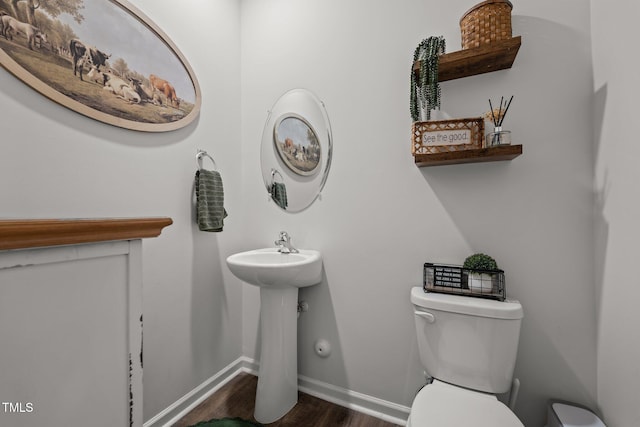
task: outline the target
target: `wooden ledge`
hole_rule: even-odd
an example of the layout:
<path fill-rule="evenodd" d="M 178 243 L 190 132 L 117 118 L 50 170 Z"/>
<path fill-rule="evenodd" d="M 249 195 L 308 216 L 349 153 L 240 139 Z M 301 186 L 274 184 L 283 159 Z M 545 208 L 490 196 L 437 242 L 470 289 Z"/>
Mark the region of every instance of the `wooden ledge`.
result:
<path fill-rule="evenodd" d="M 464 49 L 439 56 L 439 82 L 462 78 L 511 68 L 521 45 L 521 36 L 517 36 L 512 38 L 475 48 Z M 420 66 L 420 61 L 416 61 L 412 66 L 417 78 L 419 78 Z"/>
<path fill-rule="evenodd" d="M 512 160 L 522 154 L 522 145 L 502 145 L 487 148 L 463 150 L 459 151 L 424 154 L 418 154 L 414 155 L 415 164 L 420 167 L 469 163 L 500 161 Z"/>
<path fill-rule="evenodd" d="M 155 218 L 115 218 L 93 219 L 14 219 L 0 220 L 0 250 L 29 248 L 50 246 L 67 245 L 108 241 L 141 239 L 159 236 L 163 228 L 173 223 L 172 219 L 167 217 L 159 217 Z"/>

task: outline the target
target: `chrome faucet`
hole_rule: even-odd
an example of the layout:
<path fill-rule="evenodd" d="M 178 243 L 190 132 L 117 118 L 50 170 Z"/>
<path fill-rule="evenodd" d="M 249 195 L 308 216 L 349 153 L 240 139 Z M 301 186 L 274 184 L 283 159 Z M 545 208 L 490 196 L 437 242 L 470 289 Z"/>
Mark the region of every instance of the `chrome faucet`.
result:
<path fill-rule="evenodd" d="M 281 231 L 279 235 L 279 239 L 274 242 L 278 248 L 278 252 L 285 254 L 294 253 L 298 253 L 298 250 L 292 246 L 291 241 L 291 236 L 285 231 Z"/>

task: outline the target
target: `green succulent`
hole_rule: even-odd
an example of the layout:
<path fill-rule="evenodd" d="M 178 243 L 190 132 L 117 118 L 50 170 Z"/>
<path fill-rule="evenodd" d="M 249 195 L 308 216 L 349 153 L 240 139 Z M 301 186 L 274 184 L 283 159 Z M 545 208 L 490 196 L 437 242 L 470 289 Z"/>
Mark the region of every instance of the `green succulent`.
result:
<path fill-rule="evenodd" d="M 482 270 L 489 271 L 498 270 L 498 266 L 494 258 L 488 255 L 481 253 L 476 253 L 466 258 L 462 267 L 466 269 L 477 270 Z"/>

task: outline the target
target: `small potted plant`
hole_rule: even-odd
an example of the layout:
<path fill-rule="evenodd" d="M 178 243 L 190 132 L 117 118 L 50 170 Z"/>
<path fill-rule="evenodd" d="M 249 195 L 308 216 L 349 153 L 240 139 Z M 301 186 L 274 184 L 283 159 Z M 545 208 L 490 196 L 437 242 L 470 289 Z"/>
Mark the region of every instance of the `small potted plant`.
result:
<path fill-rule="evenodd" d="M 431 110 L 440 109 L 441 101 L 441 93 L 438 76 L 439 60 L 439 56 L 444 54 L 446 46 L 445 40 L 443 36 L 432 36 L 421 41 L 415 50 L 411 69 L 410 110 L 411 115 L 414 122 L 421 120 L 431 120 Z M 420 64 L 419 72 L 417 76 L 413 68 L 416 63 Z"/>
<path fill-rule="evenodd" d="M 481 253 L 476 253 L 466 258 L 463 265 L 463 269 L 467 270 L 468 274 L 468 285 L 470 290 L 485 293 L 491 293 L 493 289 L 493 280 L 495 273 L 499 272 L 498 266 L 494 258 L 488 255 Z"/>

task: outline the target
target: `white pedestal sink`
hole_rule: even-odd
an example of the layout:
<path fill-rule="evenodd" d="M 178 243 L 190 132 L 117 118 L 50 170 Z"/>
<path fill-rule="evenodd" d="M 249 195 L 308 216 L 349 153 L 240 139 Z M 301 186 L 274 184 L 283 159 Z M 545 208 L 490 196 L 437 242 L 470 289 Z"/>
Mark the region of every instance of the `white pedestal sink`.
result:
<path fill-rule="evenodd" d="M 319 284 L 322 278 L 322 257 L 319 251 L 300 249 L 298 253 L 280 253 L 277 248 L 267 248 L 238 253 L 228 257 L 226 261 L 229 268 L 234 275 L 245 282 L 260 287 L 261 310 L 260 308 L 261 354 L 254 417 L 258 422 L 267 424 L 276 421 L 287 413 L 297 402 L 298 397 L 297 374 L 297 318 L 298 288 Z"/>

